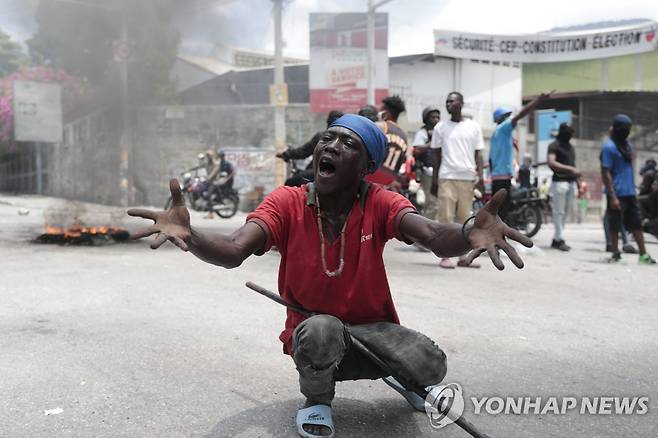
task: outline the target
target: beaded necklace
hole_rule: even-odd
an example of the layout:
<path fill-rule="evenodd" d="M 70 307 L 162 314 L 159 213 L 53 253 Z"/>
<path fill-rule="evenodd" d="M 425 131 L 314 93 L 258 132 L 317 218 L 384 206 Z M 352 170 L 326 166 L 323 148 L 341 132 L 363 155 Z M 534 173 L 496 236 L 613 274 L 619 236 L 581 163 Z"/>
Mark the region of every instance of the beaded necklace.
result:
<path fill-rule="evenodd" d="M 317 222 L 321 246 L 321 259 L 324 272 L 328 277 L 339 277 L 342 273 L 344 266 L 344 257 L 345 237 L 344 237 L 346 228 L 352 209 L 348 213 L 339 235 L 340 236 L 339 267 L 334 271 L 330 271 L 327 266 L 326 257 L 325 241 L 321 219 L 320 214 L 321 213 L 319 199 L 316 193 L 316 212 Z"/>

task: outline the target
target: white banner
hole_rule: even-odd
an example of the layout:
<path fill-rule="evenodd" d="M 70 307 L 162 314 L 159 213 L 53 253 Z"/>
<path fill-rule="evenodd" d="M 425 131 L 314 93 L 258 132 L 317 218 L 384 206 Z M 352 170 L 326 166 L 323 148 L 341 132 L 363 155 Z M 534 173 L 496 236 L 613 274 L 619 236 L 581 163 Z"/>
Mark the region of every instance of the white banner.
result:
<path fill-rule="evenodd" d="M 59 84 L 37 82 L 21 80 L 14 80 L 13 85 L 14 137 L 16 141 L 49 142 L 60 142 L 62 138 L 62 117 L 61 88 Z"/>
<path fill-rule="evenodd" d="M 646 52 L 656 50 L 658 37 L 656 33 L 658 25 L 654 22 L 646 22 L 638 25 L 574 32 L 545 33 L 528 35 L 491 35 L 439 30 L 434 30 L 435 55 L 448 57 L 498 61 L 515 61 L 531 63 L 573 61 L 602 58 Z"/>

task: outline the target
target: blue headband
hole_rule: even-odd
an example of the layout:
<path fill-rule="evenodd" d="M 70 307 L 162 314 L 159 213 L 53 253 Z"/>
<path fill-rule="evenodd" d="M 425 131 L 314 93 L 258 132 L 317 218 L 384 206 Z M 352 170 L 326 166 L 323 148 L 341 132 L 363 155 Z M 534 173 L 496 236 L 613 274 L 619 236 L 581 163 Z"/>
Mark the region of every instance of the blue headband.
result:
<path fill-rule="evenodd" d="M 377 169 L 381 166 L 385 158 L 387 150 L 387 140 L 381 129 L 372 121 L 365 117 L 353 114 L 345 114 L 332 123 L 329 127 L 343 127 L 352 131 L 360 138 L 368 153 L 369 158 L 375 162 Z"/>

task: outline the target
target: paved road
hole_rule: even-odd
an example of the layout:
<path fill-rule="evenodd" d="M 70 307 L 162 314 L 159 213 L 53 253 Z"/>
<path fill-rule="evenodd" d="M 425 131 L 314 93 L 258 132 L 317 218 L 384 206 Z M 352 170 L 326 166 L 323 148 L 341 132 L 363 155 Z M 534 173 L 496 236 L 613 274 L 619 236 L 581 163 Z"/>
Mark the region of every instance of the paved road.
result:
<path fill-rule="evenodd" d="M 34 244 L 29 241 L 41 232 L 45 214 L 51 221 L 61 202 L 49 198 L 0 196 L 0 436 L 15 437 L 294 437 L 293 416 L 301 400 L 291 359 L 283 355 L 277 337 L 284 320 L 284 310 L 242 286 L 249 280 L 274 289 L 279 258 L 276 253 L 255 257 L 231 272 L 205 264 L 169 245 L 154 253 L 144 242 L 99 247 L 66 247 Z M 463 385 L 468 418 L 493 437 L 655 437 L 658 430 L 658 316 L 658 268 L 639 267 L 633 257 L 618 265 L 605 264 L 599 224 L 570 225 L 565 238 L 575 247 L 569 255 L 549 250 L 550 226 L 538 234 L 536 248 L 525 254 L 526 269 L 498 272 L 484 259 L 482 269 L 440 270 L 434 257 L 393 241 L 385 252 L 390 282 L 402 322 L 433 337 L 448 354 L 449 371 L 445 381 Z M 413 412 L 399 396 L 379 381 L 339 382 L 334 412 L 339 437 L 466 437 L 455 424 L 440 430 L 431 429 L 426 415 Z M 547 414 L 506 415 L 474 414 L 471 397 L 547 397 L 649 396 L 648 415 L 580 415 L 577 408 L 563 415 Z M 226 221 L 204 219 L 194 213 L 192 222 L 203 228 L 228 231 L 245 220 L 243 215 Z M 80 203 L 72 209 L 86 217 L 117 218 L 121 211 Z M 46 416 L 44 411 L 58 408 L 62 412 Z M 652 243 L 649 248 L 658 256 L 658 245 Z M 136 222 L 129 220 L 123 225 L 132 229 Z"/>

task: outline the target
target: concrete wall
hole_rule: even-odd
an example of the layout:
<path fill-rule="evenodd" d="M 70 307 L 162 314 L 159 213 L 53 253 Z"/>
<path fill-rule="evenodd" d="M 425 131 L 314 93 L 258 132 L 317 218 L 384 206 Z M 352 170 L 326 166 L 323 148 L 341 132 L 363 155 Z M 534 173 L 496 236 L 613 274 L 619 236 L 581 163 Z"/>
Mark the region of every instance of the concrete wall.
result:
<path fill-rule="evenodd" d="M 119 196 L 119 114 L 110 110 L 100 110 L 66 124 L 63 129 L 63 142 L 51 145 L 48 149 L 47 171 L 48 179 L 45 185 L 45 194 L 84 201 L 105 204 L 118 204 Z"/>
<path fill-rule="evenodd" d="M 232 156 L 243 160 L 235 163 L 237 168 L 236 187 L 243 192 L 252 185 L 244 179 L 247 174 L 254 175 L 253 169 L 245 169 L 240 177 L 240 166 L 245 164 L 244 158 L 251 159 L 246 165 L 253 165 L 255 154 L 261 161 L 269 160 L 253 178 L 266 182 L 266 193 L 273 189 L 274 173 L 274 123 L 273 108 L 269 106 L 240 105 L 234 106 L 205 106 L 147 107 L 136 111 L 131 117 L 130 137 L 133 143 L 133 152 L 130 163 L 133 170 L 135 204 L 162 206 L 168 196 L 168 180 L 197 165 L 197 155 L 209 149 L 215 150 L 219 147 L 227 151 L 230 160 Z M 118 114 L 109 110 L 95 112 L 65 125 L 63 142 L 48 146 L 44 159 L 46 168 L 44 186 L 44 194 L 102 204 L 118 205 L 120 200 L 119 173 L 119 125 Z M 307 105 L 290 105 L 286 110 L 287 143 L 296 146 L 304 144 L 316 131 L 325 128 L 325 116 L 310 113 Z M 26 192 L 25 188 L 17 187 L 18 192 Z M 26 174 L 33 171 L 27 168 Z"/>
<path fill-rule="evenodd" d="M 205 150 L 221 148 L 229 153 L 233 150 L 263 150 L 263 157 L 271 157 L 271 165 L 270 174 L 274 175 L 274 111 L 272 107 L 263 105 L 237 105 L 233 106 L 212 106 L 146 107 L 137 113 L 134 137 L 135 142 L 133 164 L 138 171 L 136 175 L 135 184 L 137 188 L 136 202 L 152 205 L 163 205 L 168 195 L 168 180 L 197 164 L 197 155 Z M 286 111 L 287 143 L 295 146 L 300 145 L 309 139 L 316 131 L 325 127 L 325 116 L 310 113 L 307 105 L 289 105 Z M 274 187 L 266 187 L 266 192 L 270 190 Z"/>

